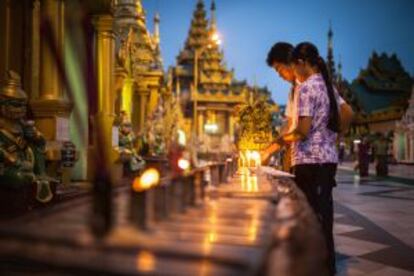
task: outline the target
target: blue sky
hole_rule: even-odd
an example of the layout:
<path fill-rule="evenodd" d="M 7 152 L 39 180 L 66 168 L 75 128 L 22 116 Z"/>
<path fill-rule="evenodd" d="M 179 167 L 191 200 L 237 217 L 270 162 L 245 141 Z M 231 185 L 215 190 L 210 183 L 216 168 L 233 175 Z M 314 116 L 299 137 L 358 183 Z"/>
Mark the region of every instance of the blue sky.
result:
<path fill-rule="evenodd" d="M 301 0 L 216 0 L 218 29 L 222 37 L 225 56 L 225 60 L 229 68 L 234 68 L 237 79 L 247 79 L 252 85 L 256 79 L 257 85 L 267 85 L 272 92 L 274 101 L 282 104 L 286 102 L 289 86 L 279 78 L 265 63 L 267 52 L 274 42 L 281 41 L 287 41 L 294 44 L 304 41 L 311 41 L 319 48 L 321 55 L 326 56 L 327 44 L 327 31 L 331 20 L 334 33 L 334 47 L 335 61 L 338 62 L 340 55 L 343 66 L 343 74 L 346 79 L 351 80 L 357 76 L 360 69 L 365 67 L 373 51 L 397 54 L 406 70 L 414 76 L 414 0 L 315 0 L 311 1 Z M 153 27 L 152 19 L 155 11 L 159 11 L 161 18 L 161 44 L 165 67 L 172 66 L 179 51 L 183 46 L 197 0 L 143 0 L 143 5 L 147 13 L 147 24 L 151 31 Z M 211 0 L 203 0 L 209 11 Z"/>

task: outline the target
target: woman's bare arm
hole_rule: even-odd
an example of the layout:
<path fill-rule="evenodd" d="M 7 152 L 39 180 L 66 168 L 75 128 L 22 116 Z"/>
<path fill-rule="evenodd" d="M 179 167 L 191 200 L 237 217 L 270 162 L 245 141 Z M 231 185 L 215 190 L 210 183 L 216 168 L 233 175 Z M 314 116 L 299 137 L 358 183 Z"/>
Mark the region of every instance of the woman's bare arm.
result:
<path fill-rule="evenodd" d="M 350 105 L 346 103 L 344 103 L 340 105 L 340 130 L 341 134 L 346 134 L 348 131 L 352 122 L 354 115 L 354 113 Z"/>

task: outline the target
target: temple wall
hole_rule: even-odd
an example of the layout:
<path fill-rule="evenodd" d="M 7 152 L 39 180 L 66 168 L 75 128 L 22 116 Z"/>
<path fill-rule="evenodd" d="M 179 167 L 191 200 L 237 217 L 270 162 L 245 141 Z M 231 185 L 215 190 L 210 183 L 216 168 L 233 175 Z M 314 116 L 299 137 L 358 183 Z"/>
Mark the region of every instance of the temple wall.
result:
<path fill-rule="evenodd" d="M 393 131 L 395 130 L 396 120 L 391 120 L 393 121 L 388 121 L 373 123 L 369 124 L 369 128 L 371 133 L 375 133 L 378 132 L 383 134 L 387 134 L 389 131 Z"/>

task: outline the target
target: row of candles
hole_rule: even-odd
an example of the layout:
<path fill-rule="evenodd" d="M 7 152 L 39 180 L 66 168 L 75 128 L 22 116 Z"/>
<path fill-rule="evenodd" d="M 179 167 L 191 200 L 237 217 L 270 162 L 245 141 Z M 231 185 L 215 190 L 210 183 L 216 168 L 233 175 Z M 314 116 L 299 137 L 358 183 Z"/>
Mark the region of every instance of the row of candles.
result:
<path fill-rule="evenodd" d="M 244 151 L 240 151 L 239 155 L 240 157 L 240 166 L 243 167 L 259 167 L 261 164 L 261 156 L 259 152 L 257 151 L 252 150 L 248 150 Z"/>
<path fill-rule="evenodd" d="M 211 163 L 204 167 L 190 170 L 190 162 L 185 159 L 178 159 L 178 167 L 183 170 L 181 174 L 170 179 L 161 179 L 159 171 L 154 168 L 149 168 L 133 181 L 131 187 L 130 210 L 130 222 L 139 229 L 146 230 L 150 228 L 153 223 L 169 217 L 173 212 L 180 213 L 184 213 L 188 207 L 195 206 L 204 200 L 206 187 L 210 185 L 216 186 L 227 181 L 228 177 L 236 172 L 237 168 L 237 162 L 233 159 L 229 159 L 224 162 L 218 163 Z"/>

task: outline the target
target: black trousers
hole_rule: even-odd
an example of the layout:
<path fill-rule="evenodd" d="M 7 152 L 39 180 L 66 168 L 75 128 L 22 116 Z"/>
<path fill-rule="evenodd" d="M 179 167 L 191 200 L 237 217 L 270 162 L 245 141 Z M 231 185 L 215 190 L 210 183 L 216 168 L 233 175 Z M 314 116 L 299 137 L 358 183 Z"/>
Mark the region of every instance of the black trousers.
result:
<path fill-rule="evenodd" d="M 303 164 L 294 166 L 293 170 L 295 177 L 295 182 L 305 195 L 310 205 L 314 211 L 322 227 L 323 232 L 328 252 L 328 265 L 331 275 L 334 275 L 336 271 L 335 264 L 335 254 L 333 234 L 333 205 L 332 190 L 336 185 L 335 177 L 337 166 L 337 164 L 331 163 L 327 163 L 323 164 Z"/>

